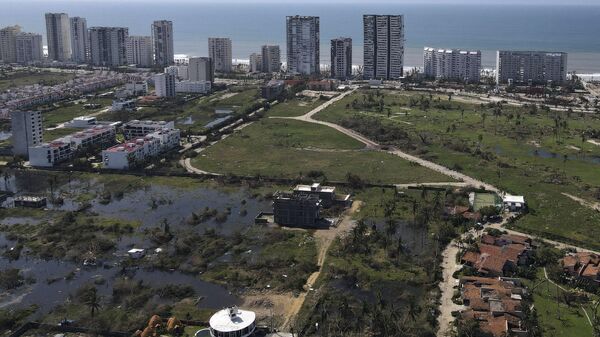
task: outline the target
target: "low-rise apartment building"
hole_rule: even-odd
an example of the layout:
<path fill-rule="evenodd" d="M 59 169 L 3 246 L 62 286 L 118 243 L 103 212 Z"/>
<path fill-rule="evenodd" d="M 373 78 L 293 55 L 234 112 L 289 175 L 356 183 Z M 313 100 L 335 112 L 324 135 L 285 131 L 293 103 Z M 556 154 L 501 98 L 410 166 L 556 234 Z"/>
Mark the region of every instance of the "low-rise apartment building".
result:
<path fill-rule="evenodd" d="M 102 152 L 103 167 L 109 169 L 128 169 L 142 164 L 164 152 L 179 146 L 180 138 L 180 131 L 177 129 L 163 129 L 127 142 L 123 144 L 119 144 L 107 149 Z"/>
<path fill-rule="evenodd" d="M 164 129 L 174 129 L 174 122 L 143 120 L 133 120 L 128 122 L 123 125 L 123 133 L 126 140 L 134 139 L 143 137 L 151 133 Z"/>
<path fill-rule="evenodd" d="M 211 82 L 207 81 L 191 81 L 180 81 L 175 83 L 175 93 L 198 93 L 205 94 L 211 92 Z"/>
<path fill-rule="evenodd" d="M 317 227 L 320 217 L 320 213 L 321 203 L 318 196 L 313 194 L 298 194 L 282 192 L 277 192 L 274 197 L 273 211 L 275 223 L 285 226 L 302 227 Z"/>

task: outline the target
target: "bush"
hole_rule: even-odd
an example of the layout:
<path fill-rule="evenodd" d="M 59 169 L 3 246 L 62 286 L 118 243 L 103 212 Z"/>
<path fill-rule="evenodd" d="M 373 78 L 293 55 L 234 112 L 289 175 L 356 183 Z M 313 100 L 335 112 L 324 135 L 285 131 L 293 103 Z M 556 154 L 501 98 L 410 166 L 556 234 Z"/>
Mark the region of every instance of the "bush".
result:
<path fill-rule="evenodd" d="M 0 271 L 0 288 L 5 290 L 9 290 L 17 288 L 24 284 L 24 277 L 20 274 L 20 270 L 15 268 L 11 268 Z"/>

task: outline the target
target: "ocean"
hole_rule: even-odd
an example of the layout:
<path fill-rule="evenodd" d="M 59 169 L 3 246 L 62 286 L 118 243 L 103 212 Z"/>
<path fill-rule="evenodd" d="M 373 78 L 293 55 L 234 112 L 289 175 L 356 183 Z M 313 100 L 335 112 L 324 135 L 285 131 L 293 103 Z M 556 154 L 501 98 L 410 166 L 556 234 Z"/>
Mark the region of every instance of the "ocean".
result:
<path fill-rule="evenodd" d="M 353 38 L 353 64 L 362 64 L 362 14 L 405 14 L 405 66 L 422 66 L 422 47 L 477 49 L 482 50 L 484 67 L 492 69 L 495 65 L 495 51 L 499 49 L 561 51 L 569 52 L 568 69 L 580 73 L 600 73 L 600 6 L 520 5 L 460 5 L 381 3 L 369 4 L 343 4 L 237 3 L 218 3 L 166 1 L 162 4 L 151 2 L 147 4 L 109 1 L 57 1 L 41 0 L 37 2 L 3 0 L 3 9 L 0 13 L 0 26 L 19 24 L 25 31 L 45 34 L 44 12 L 66 12 L 71 16 L 81 16 L 87 18 L 88 26 L 128 26 L 130 35 L 150 35 L 150 25 L 153 20 L 168 19 L 174 22 L 175 53 L 199 56 L 207 55 L 207 37 L 231 37 L 233 45 L 233 58 L 248 59 L 249 54 L 259 51 L 262 44 L 277 44 L 281 46 L 283 62 L 285 59 L 285 15 L 320 15 L 321 63 L 329 63 L 329 39 L 341 36 Z"/>

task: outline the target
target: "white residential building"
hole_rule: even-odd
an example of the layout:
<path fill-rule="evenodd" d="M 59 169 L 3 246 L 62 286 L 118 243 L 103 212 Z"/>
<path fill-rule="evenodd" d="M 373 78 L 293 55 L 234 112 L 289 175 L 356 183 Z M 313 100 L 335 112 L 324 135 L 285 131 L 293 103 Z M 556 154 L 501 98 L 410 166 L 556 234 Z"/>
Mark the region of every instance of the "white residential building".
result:
<path fill-rule="evenodd" d="M 529 51 L 497 51 L 496 78 L 497 84 L 509 83 L 520 84 L 545 84 L 549 82 L 560 84 L 566 80 L 567 68 L 567 53 L 561 52 Z"/>
<path fill-rule="evenodd" d="M 96 125 L 88 129 L 65 136 L 52 141 L 52 142 L 40 144 L 36 146 L 29 147 L 29 161 L 31 166 L 38 167 L 51 167 L 55 164 L 70 159 L 76 152 L 85 150 L 96 147 L 102 148 L 114 144 L 116 132 L 115 127 L 111 125 Z"/>
<path fill-rule="evenodd" d="M 189 80 L 189 76 L 188 65 L 177 65 L 177 75 L 179 79 L 180 80 Z"/>
<path fill-rule="evenodd" d="M 71 47 L 72 53 L 72 61 L 79 63 L 85 63 L 88 61 L 89 49 L 89 40 L 87 26 L 87 22 L 85 18 L 79 17 L 72 17 L 69 19 L 70 23 Z"/>
<path fill-rule="evenodd" d="M 63 62 L 70 60 L 72 55 L 71 44 L 71 29 L 68 15 L 65 13 L 45 13 L 46 25 L 46 34 L 48 50 L 48 57 L 50 60 Z"/>
<path fill-rule="evenodd" d="M 480 81 L 481 65 L 481 53 L 479 50 L 475 51 L 470 51 L 455 49 L 437 49 L 426 47 L 424 49 L 424 75 L 429 78 L 450 80 L 468 83 L 476 83 Z"/>
<path fill-rule="evenodd" d="M 174 122 L 143 120 L 133 120 L 128 122 L 123 125 L 123 133 L 126 140 L 129 140 L 137 138 L 143 137 L 151 133 L 164 129 L 174 129 Z"/>
<path fill-rule="evenodd" d="M 214 70 L 216 72 L 226 73 L 231 72 L 232 68 L 232 41 L 228 38 L 208 38 L 209 57 L 213 60 Z"/>
<path fill-rule="evenodd" d="M 214 82 L 214 71 L 213 62 L 211 58 L 205 57 L 189 57 L 188 72 L 188 77 L 190 81 L 205 81 Z"/>
<path fill-rule="evenodd" d="M 43 140 L 42 116 L 40 111 L 13 111 L 11 114 L 11 126 L 12 136 L 13 154 L 25 157 L 28 157 L 28 153 L 29 148 L 41 144 Z"/>
<path fill-rule="evenodd" d="M 12 63 L 17 62 L 16 45 L 16 38 L 19 33 L 21 33 L 21 27 L 17 25 L 13 26 L 10 26 L 0 29 L 0 59 L 5 63 Z"/>
<path fill-rule="evenodd" d="M 175 91 L 178 93 L 200 93 L 204 94 L 210 92 L 211 88 L 211 82 L 207 81 L 191 81 L 179 81 L 175 83 Z"/>
<path fill-rule="evenodd" d="M 352 74 L 352 39 L 348 38 L 340 37 L 341 38 L 331 39 L 331 77 L 336 79 L 345 80 L 351 78 Z"/>
<path fill-rule="evenodd" d="M 109 67 L 116 67 L 126 65 L 127 61 L 126 44 L 126 40 L 128 36 L 128 28 L 118 27 L 93 27 L 89 29 L 90 47 L 90 60 L 93 65 Z"/>
<path fill-rule="evenodd" d="M 293 74 L 311 75 L 320 73 L 320 22 L 319 17 L 311 16 L 286 16 L 287 58 L 287 72 Z"/>
<path fill-rule="evenodd" d="M 366 79 L 395 80 L 403 77 L 404 45 L 404 19 L 403 15 L 363 15 L 364 42 L 363 54 L 363 77 Z"/>
<path fill-rule="evenodd" d="M 263 45 L 261 49 L 261 56 L 262 64 L 261 71 L 267 73 L 280 72 L 281 68 L 281 64 L 280 47 L 277 45 Z"/>
<path fill-rule="evenodd" d="M 16 37 L 16 61 L 19 63 L 25 64 L 38 61 L 42 61 L 43 57 L 42 37 L 40 34 L 28 33 L 19 33 Z"/>
<path fill-rule="evenodd" d="M 145 136 L 134 139 L 123 144 L 117 145 L 102 151 L 103 167 L 109 169 L 127 169 L 141 164 L 171 149 L 178 147 L 180 142 L 180 131 L 177 129 L 161 129 Z"/>
<path fill-rule="evenodd" d="M 148 85 L 147 81 L 138 81 L 136 82 L 130 82 L 125 84 L 125 91 L 131 96 L 144 95 L 148 93 Z"/>
<path fill-rule="evenodd" d="M 128 36 L 125 43 L 127 63 L 128 65 L 134 64 L 140 67 L 151 67 L 153 64 L 153 44 L 152 37 L 148 36 Z"/>
<path fill-rule="evenodd" d="M 262 70 L 262 55 L 256 53 L 252 53 L 249 57 L 249 66 L 248 70 L 250 73 L 254 73 L 261 72 Z"/>
<path fill-rule="evenodd" d="M 163 20 L 158 21 L 154 21 L 151 27 L 153 44 L 154 60 L 155 65 L 166 66 L 174 64 L 173 28 L 173 21 Z"/>
<path fill-rule="evenodd" d="M 157 97 L 176 97 L 175 85 L 176 81 L 174 75 L 166 73 L 155 74 L 154 76 L 155 92 Z"/>

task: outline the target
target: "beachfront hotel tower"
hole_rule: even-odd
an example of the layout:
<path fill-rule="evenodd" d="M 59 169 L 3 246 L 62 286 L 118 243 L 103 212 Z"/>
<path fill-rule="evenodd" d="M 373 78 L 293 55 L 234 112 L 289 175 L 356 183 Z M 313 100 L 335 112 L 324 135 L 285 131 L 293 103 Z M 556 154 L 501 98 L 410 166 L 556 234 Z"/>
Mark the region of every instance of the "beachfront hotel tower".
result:
<path fill-rule="evenodd" d="M 320 47 L 319 49 L 320 37 L 319 29 L 320 22 L 319 17 L 311 16 L 286 16 L 286 23 L 287 49 L 287 72 L 292 74 L 311 75 L 320 73 Z"/>
<path fill-rule="evenodd" d="M 473 51 L 454 49 L 436 49 L 425 46 L 423 56 L 424 63 L 423 68 L 424 74 L 427 78 L 439 80 L 446 80 L 457 81 L 467 83 L 476 83 L 480 81 L 481 65 L 481 53 L 479 50 Z"/>
<path fill-rule="evenodd" d="M 90 49 L 90 58 L 91 64 L 98 66 L 113 67 L 125 65 L 127 63 L 126 42 L 128 35 L 128 28 L 120 27 L 93 27 L 89 29 Z"/>
<path fill-rule="evenodd" d="M 347 37 L 339 37 L 331 40 L 331 77 L 342 80 L 346 80 L 352 76 L 352 39 Z"/>
<path fill-rule="evenodd" d="M 71 44 L 71 30 L 69 18 L 66 13 L 45 13 L 46 27 L 46 34 L 48 50 L 48 56 L 49 60 L 65 62 L 70 60 L 72 55 Z"/>
<path fill-rule="evenodd" d="M 497 84 L 511 83 L 518 84 L 545 84 L 550 82 L 560 84 L 566 80 L 567 70 L 567 53 L 561 52 L 529 51 L 509 51 L 501 50 L 497 52 L 496 69 L 496 80 Z"/>
<path fill-rule="evenodd" d="M 153 44 L 154 61 L 155 65 L 162 66 L 166 66 L 174 64 L 173 26 L 172 21 L 164 20 L 153 21 L 151 28 Z"/>
<path fill-rule="evenodd" d="M 214 71 L 222 73 L 227 73 L 231 72 L 232 68 L 232 44 L 231 39 L 227 38 L 213 37 L 208 39 L 209 56 L 211 59 L 214 66 Z"/>
<path fill-rule="evenodd" d="M 366 79 L 374 79 L 391 80 L 398 79 L 403 76 L 404 46 L 404 19 L 403 15 L 363 15 L 364 40 L 363 55 L 363 77 Z"/>
<path fill-rule="evenodd" d="M 70 25 L 71 44 L 72 56 L 72 61 L 79 63 L 83 63 L 87 62 L 88 58 L 89 50 L 89 40 L 87 28 L 87 22 L 85 18 L 77 17 L 72 17 L 69 19 Z"/>

